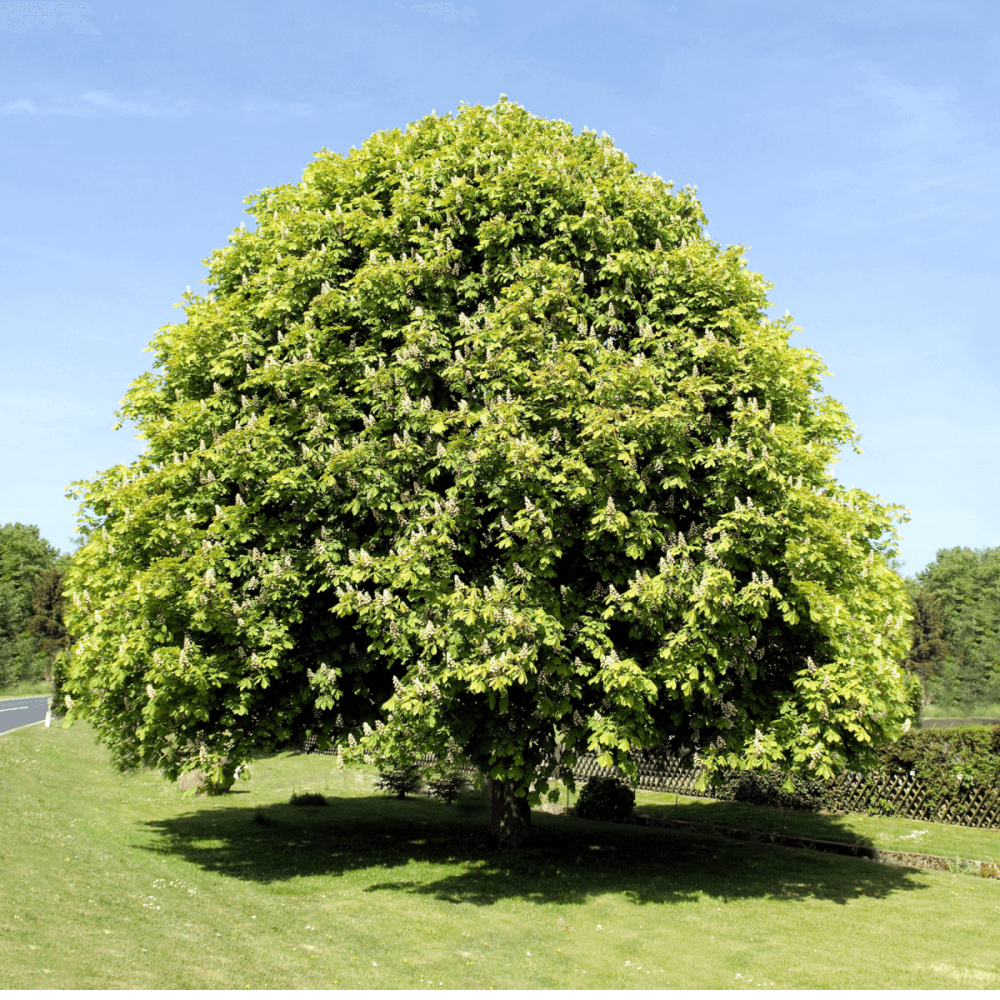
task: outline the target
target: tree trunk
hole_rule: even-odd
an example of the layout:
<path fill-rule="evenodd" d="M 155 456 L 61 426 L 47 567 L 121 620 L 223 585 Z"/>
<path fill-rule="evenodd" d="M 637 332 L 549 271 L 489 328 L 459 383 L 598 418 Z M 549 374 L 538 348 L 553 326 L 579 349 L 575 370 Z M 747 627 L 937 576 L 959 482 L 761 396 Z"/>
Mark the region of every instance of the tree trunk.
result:
<path fill-rule="evenodd" d="M 530 837 L 531 823 L 531 812 L 526 798 L 516 796 L 514 792 L 516 785 L 512 782 L 504 782 L 488 780 L 491 803 L 491 833 L 499 848 L 517 849 L 526 845 Z"/>

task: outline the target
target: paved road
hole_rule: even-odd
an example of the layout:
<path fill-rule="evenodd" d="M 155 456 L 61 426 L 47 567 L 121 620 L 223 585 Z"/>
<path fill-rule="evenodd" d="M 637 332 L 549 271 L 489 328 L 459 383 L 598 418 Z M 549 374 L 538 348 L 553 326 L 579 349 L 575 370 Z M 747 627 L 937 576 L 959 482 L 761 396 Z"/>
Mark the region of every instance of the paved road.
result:
<path fill-rule="evenodd" d="M 46 717 L 48 700 L 46 695 L 4 699 L 0 700 L 0 735 L 31 724 L 44 723 Z"/>

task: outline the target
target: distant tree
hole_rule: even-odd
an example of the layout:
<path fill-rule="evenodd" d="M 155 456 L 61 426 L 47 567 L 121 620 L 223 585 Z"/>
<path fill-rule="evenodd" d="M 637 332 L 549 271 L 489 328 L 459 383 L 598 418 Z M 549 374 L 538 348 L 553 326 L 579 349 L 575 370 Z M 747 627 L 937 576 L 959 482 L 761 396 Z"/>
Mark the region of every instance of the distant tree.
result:
<path fill-rule="evenodd" d="M 34 673 L 41 661 L 37 639 L 24 630 L 32 612 L 32 597 L 39 575 L 55 564 L 59 553 L 41 537 L 37 526 L 18 523 L 8 523 L 0 527 L 0 686 L 5 686 Z"/>
<path fill-rule="evenodd" d="M 74 639 L 65 626 L 63 615 L 63 572 L 61 568 L 54 566 L 39 573 L 32 597 L 33 616 L 26 621 L 26 632 L 36 638 L 39 649 L 47 656 L 46 680 L 52 684 L 54 677 L 54 662 L 58 653 L 68 651 Z"/>
<path fill-rule="evenodd" d="M 902 667 L 905 671 L 918 677 L 922 686 L 924 704 L 929 704 L 928 683 L 931 677 L 936 676 L 944 659 L 952 655 L 951 648 L 943 637 L 946 626 L 945 618 L 938 599 L 933 595 L 917 589 L 911 596 L 913 619 L 911 623 L 912 645 Z"/>
<path fill-rule="evenodd" d="M 611 141 L 502 101 L 376 135 L 344 157 L 323 150 L 301 181 L 254 196 L 255 230 L 240 229 L 210 263 L 211 294 L 186 298 L 186 322 L 163 329 L 154 342 L 156 371 L 134 382 L 123 408 L 148 443 L 141 457 L 80 485 L 85 546 L 74 557 L 68 626 L 80 637 L 70 678 L 76 713 L 90 718 L 122 767 L 145 762 L 176 774 L 200 766 L 222 785 L 234 764 L 306 735 L 377 764 L 432 754 L 467 759 L 490 781 L 494 832 L 502 844 L 523 843 L 533 803 L 585 752 L 635 775 L 634 751 L 675 745 L 697 752 L 706 776 L 734 767 L 828 776 L 902 730 L 908 714 L 898 661 L 909 647 L 907 594 L 890 567 L 899 509 L 837 482 L 829 470 L 839 449 L 858 439 L 842 405 L 822 394 L 823 365 L 812 351 L 790 346 L 791 320 L 769 318 L 766 281 L 746 268 L 740 248 L 713 244 L 694 193 L 641 173 Z"/>
<path fill-rule="evenodd" d="M 936 666 L 930 670 L 931 690 L 939 692 L 939 700 L 963 711 L 1000 699 L 1000 547 L 977 549 L 956 547 L 938 551 L 935 561 L 915 576 L 919 589 L 940 613 L 941 629 L 937 641 L 947 646 L 948 652 L 936 660 Z M 931 636 L 924 663 L 933 664 L 940 647 Z M 923 628 L 936 628 L 928 617 Z"/>

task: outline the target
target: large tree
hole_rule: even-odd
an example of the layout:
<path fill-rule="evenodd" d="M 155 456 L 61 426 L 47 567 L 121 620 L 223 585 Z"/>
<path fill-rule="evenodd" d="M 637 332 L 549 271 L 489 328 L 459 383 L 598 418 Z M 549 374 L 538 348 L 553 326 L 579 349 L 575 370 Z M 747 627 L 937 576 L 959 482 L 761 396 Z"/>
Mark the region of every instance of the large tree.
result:
<path fill-rule="evenodd" d="M 829 470 L 838 449 L 857 440 L 844 408 L 821 393 L 822 363 L 813 352 L 789 346 L 790 318 L 769 319 L 765 280 L 745 268 L 740 249 L 710 242 L 694 192 L 641 173 L 608 138 L 533 116 L 507 99 L 377 134 L 344 156 L 321 150 L 300 181 L 249 198 L 255 229 L 240 228 L 208 261 L 210 294 L 185 296 L 186 321 L 162 329 L 153 342 L 156 370 L 133 382 L 121 410 L 147 442 L 142 457 L 79 486 L 86 543 L 72 566 L 70 630 L 81 636 L 71 678 L 75 712 L 90 718 L 122 767 L 147 761 L 175 774 L 200 764 L 223 786 L 236 763 L 310 733 L 356 757 L 393 760 L 418 751 L 467 756 L 492 782 L 499 839 L 516 844 L 550 779 L 587 750 L 630 772 L 635 751 L 679 745 L 693 750 L 709 778 L 723 766 L 832 773 L 905 724 L 900 660 L 908 647 L 906 591 L 890 567 L 898 509 L 835 482 Z"/>

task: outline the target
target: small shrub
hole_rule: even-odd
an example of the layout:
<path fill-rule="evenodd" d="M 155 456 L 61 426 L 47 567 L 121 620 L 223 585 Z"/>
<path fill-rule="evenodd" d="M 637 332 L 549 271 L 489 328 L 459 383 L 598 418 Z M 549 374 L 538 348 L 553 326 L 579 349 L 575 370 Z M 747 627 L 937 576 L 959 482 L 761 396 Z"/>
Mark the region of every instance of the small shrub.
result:
<path fill-rule="evenodd" d="M 589 779 L 579 796 L 576 808 L 576 815 L 582 818 L 621 823 L 626 822 L 632 815 L 635 803 L 635 792 L 625 783 L 616 777 L 595 777 Z"/>
<path fill-rule="evenodd" d="M 294 793 L 288 803 L 293 806 L 325 806 L 328 804 L 324 795 L 319 793 L 306 792 L 299 794 Z"/>
<path fill-rule="evenodd" d="M 394 792 L 399 799 L 406 798 L 406 794 L 418 792 L 423 782 L 421 769 L 416 765 L 411 764 L 380 772 L 373 785 L 376 789 Z"/>
<path fill-rule="evenodd" d="M 469 784 L 467 778 L 458 772 L 450 772 L 437 775 L 430 779 L 427 784 L 427 790 L 432 797 L 441 799 L 449 806 Z"/>
<path fill-rule="evenodd" d="M 259 811 L 253 816 L 252 822 L 257 825 L 265 827 L 269 827 L 273 825 L 273 820 L 265 814 Z"/>

